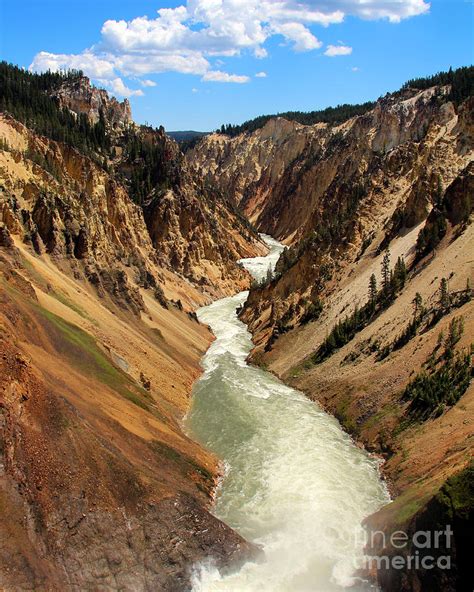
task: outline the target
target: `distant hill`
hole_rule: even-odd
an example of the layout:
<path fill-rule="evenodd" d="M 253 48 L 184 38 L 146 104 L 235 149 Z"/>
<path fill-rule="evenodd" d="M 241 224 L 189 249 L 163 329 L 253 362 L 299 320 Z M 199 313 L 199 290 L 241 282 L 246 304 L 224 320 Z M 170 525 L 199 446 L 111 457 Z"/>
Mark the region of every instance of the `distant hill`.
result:
<path fill-rule="evenodd" d="M 208 134 L 208 132 L 202 132 L 190 130 L 184 131 L 171 131 L 167 132 L 167 136 L 168 135 L 178 142 L 187 142 L 195 139 L 200 138 Z"/>

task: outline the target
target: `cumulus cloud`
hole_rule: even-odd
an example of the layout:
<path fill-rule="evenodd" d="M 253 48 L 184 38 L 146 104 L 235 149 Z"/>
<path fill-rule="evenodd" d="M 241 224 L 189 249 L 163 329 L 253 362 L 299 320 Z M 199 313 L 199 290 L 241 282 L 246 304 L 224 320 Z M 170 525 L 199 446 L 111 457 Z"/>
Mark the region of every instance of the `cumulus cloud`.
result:
<path fill-rule="evenodd" d="M 115 95 L 121 97 L 129 98 L 133 96 L 143 96 L 144 94 L 142 90 L 138 89 L 134 90 L 126 86 L 126 85 L 120 77 L 115 78 L 110 80 L 104 79 L 96 79 L 96 82 L 101 86 L 111 91 Z"/>
<path fill-rule="evenodd" d="M 295 51 L 307 51 L 319 48 L 323 45 L 311 32 L 307 27 L 300 23 L 295 22 L 285 23 L 274 25 L 273 30 L 275 33 L 283 35 L 288 40 L 294 42 L 294 47 Z"/>
<path fill-rule="evenodd" d="M 201 80 L 205 82 L 237 83 L 241 84 L 249 82 L 250 80 L 249 76 L 241 75 L 229 74 L 225 72 L 221 71 L 209 71 L 204 74 Z"/>
<path fill-rule="evenodd" d="M 141 96 L 144 94 L 142 90 L 133 90 L 127 87 L 121 78 L 118 77 L 114 79 L 103 83 L 104 85 L 109 87 L 113 93 L 122 97 Z"/>
<path fill-rule="evenodd" d="M 110 88 L 115 87 L 132 96 L 140 93 L 114 81 L 123 77 L 139 77 L 168 71 L 202 76 L 205 81 L 247 82 L 249 78 L 212 70 L 209 60 L 213 58 L 238 56 L 246 52 L 259 59 L 267 58 L 266 40 L 276 35 L 282 36 L 294 52 L 304 52 L 319 49 L 322 45 L 311 28 L 317 26 L 327 27 L 344 21 L 347 16 L 370 20 L 385 19 L 394 23 L 428 12 L 430 4 L 425 0 L 188 0 L 178 7 L 159 9 L 153 18 L 143 16 L 128 20 L 107 20 L 103 25 L 98 43 L 78 54 L 56 54 L 41 52 L 36 55 L 30 67 L 35 70 L 81 69 L 94 80 L 107 80 Z M 347 55 L 350 48 L 341 45 L 328 47 L 325 53 L 330 56 Z M 146 79 L 140 83 L 145 87 L 150 86 Z"/>
<path fill-rule="evenodd" d="M 41 52 L 36 55 L 29 69 L 36 71 L 45 71 L 49 70 L 54 71 L 69 69 L 83 70 L 88 75 L 92 78 L 97 79 L 114 78 L 116 75 L 113 64 L 110 60 L 97 56 L 91 50 L 87 50 L 82 53 L 77 55 L 65 54 L 54 54 L 46 52 Z"/>
<path fill-rule="evenodd" d="M 352 47 L 341 45 L 336 46 L 332 45 L 328 45 L 327 49 L 325 50 L 324 54 L 329 57 L 343 56 L 352 54 Z"/>
<path fill-rule="evenodd" d="M 156 82 L 153 81 L 148 79 L 142 79 L 144 80 L 139 80 L 140 84 L 144 87 L 154 87 L 157 85 Z"/>
<path fill-rule="evenodd" d="M 267 76 L 266 72 L 262 71 L 261 71 L 255 74 L 256 79 L 257 78 L 266 78 Z"/>

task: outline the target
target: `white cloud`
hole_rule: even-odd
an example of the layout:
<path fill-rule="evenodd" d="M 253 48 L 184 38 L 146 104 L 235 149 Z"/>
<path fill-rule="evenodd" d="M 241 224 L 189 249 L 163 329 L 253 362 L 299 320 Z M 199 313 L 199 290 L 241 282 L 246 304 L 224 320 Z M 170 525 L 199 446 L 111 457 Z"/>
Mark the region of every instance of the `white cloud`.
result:
<path fill-rule="evenodd" d="M 41 52 L 36 55 L 30 67 L 34 71 L 48 71 L 46 70 L 57 71 L 63 69 L 72 69 L 83 70 L 89 76 L 94 79 L 105 78 L 112 78 L 116 76 L 113 63 L 107 59 L 99 57 L 89 50 L 87 50 L 80 54 L 54 54 L 46 52 Z"/>
<path fill-rule="evenodd" d="M 257 78 L 266 78 L 267 76 L 266 72 L 262 71 L 261 71 L 255 74 L 256 79 Z"/>
<path fill-rule="evenodd" d="M 197 88 L 192 88 L 192 93 L 194 93 L 194 94 L 199 92 Z"/>
<path fill-rule="evenodd" d="M 307 27 L 300 23 L 292 22 L 294 23 L 285 23 L 274 25 L 273 29 L 275 33 L 281 34 L 288 40 L 294 42 L 294 47 L 295 51 L 307 51 L 319 48 L 323 45 L 311 32 Z"/>
<path fill-rule="evenodd" d="M 343 56 L 352 54 L 352 47 L 342 45 L 336 46 L 332 45 L 328 45 L 328 46 L 324 54 L 329 57 Z"/>
<path fill-rule="evenodd" d="M 183 4 L 177 7 L 159 9 L 154 18 L 140 17 L 129 20 L 108 20 L 102 25 L 100 41 L 80 54 L 56 54 L 41 52 L 35 56 L 31 68 L 35 70 L 74 68 L 81 69 L 94 80 L 108 80 L 109 86 L 121 87 L 115 81 L 124 77 L 138 77 L 170 71 L 201 76 L 205 79 L 232 82 L 247 82 L 249 77 L 211 71 L 210 58 L 239 56 L 245 51 L 259 59 L 267 57 L 266 41 L 276 35 L 282 35 L 293 50 L 299 52 L 315 50 L 321 47 L 321 43 L 310 27 L 327 26 L 342 22 L 348 16 L 370 20 L 385 19 L 395 23 L 427 12 L 431 5 L 425 0 L 182 0 Z M 350 48 L 343 44 L 328 47 L 325 53 L 330 56 L 350 54 Z M 138 94 L 123 83 L 122 92 Z M 148 87 L 150 80 L 141 80 L 141 86 Z"/>
<path fill-rule="evenodd" d="M 358 72 L 359 71 L 359 67 L 355 67 L 357 66 L 353 67 L 350 69 L 354 72 Z"/>
<path fill-rule="evenodd" d="M 240 84 L 246 83 L 250 81 L 250 77 L 243 75 L 239 75 L 229 74 L 225 72 L 219 71 L 209 71 L 204 74 L 201 80 L 205 82 L 237 83 Z"/>
<path fill-rule="evenodd" d="M 140 84 L 144 87 L 155 87 L 157 86 L 156 82 L 146 79 L 142 79 L 144 80 L 139 80 Z"/>
<path fill-rule="evenodd" d="M 111 80 L 99 79 L 97 81 L 106 88 L 111 90 L 113 94 L 122 97 L 128 98 L 134 96 L 143 96 L 144 94 L 142 90 L 134 90 L 127 87 L 121 78 L 117 77 L 117 78 Z"/>
<path fill-rule="evenodd" d="M 267 50 L 263 47 L 256 47 L 254 51 L 254 56 L 258 59 L 262 59 L 267 57 L 269 55 L 268 54 Z"/>

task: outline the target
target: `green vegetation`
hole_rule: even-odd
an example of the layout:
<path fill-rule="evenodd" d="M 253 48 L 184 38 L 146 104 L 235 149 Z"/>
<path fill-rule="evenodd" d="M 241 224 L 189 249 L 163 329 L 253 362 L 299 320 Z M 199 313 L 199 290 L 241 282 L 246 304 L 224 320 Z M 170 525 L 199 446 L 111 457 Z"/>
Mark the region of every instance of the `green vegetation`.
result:
<path fill-rule="evenodd" d="M 28 148 L 24 154 L 25 158 L 36 164 L 46 171 L 50 173 L 58 182 L 62 182 L 62 171 L 57 165 L 54 160 L 48 152 L 44 155 L 39 151 L 32 148 Z"/>
<path fill-rule="evenodd" d="M 72 70 L 64 73 L 58 73 L 48 72 L 40 74 L 33 73 L 3 61 L 0 65 L 0 111 L 8 112 L 15 118 L 40 134 L 57 141 L 64 142 L 79 149 L 84 153 L 89 155 L 109 148 L 109 141 L 107 137 L 103 114 L 95 125 L 90 124 L 86 115 L 75 116 L 67 109 L 61 108 L 55 98 L 50 95 L 64 83 L 73 83 L 84 75 L 81 71 Z"/>
<path fill-rule="evenodd" d="M 440 282 L 438 303 L 430 308 L 425 308 L 421 295 L 417 293 L 413 301 L 414 310 L 412 319 L 399 336 L 391 343 L 386 345 L 380 349 L 377 355 L 377 361 L 383 360 L 393 351 L 399 350 L 421 331 L 432 329 L 443 317 L 453 310 L 461 307 L 472 299 L 472 291 L 468 280 L 465 288 L 467 289 L 450 294 L 447 279 L 443 277 Z"/>
<path fill-rule="evenodd" d="M 474 462 L 472 462 L 466 468 L 448 479 L 442 487 L 436 496 L 436 501 L 445 508 L 448 520 L 461 519 L 468 521 L 472 518 L 472 514 L 474 510 Z"/>
<path fill-rule="evenodd" d="M 191 471 L 198 472 L 205 480 L 213 482 L 213 475 L 209 470 L 198 463 L 192 458 L 184 453 L 158 440 L 152 440 L 148 445 L 153 452 L 179 466 L 185 474 Z"/>
<path fill-rule="evenodd" d="M 233 137 L 242 133 L 250 133 L 263 127 L 271 118 L 280 117 L 306 125 L 313 125 L 317 123 L 327 123 L 331 125 L 338 125 L 357 115 L 362 115 L 373 109 L 376 103 L 370 102 L 355 105 L 345 104 L 339 105 L 336 107 L 329 107 L 322 110 L 307 112 L 295 111 L 291 111 L 270 115 L 263 115 L 247 121 L 240 125 L 222 125 L 220 129 L 215 131 Z"/>
<path fill-rule="evenodd" d="M 329 357 L 336 351 L 348 343 L 378 315 L 390 305 L 405 285 L 407 272 L 403 259 L 399 258 L 393 271 L 390 268 L 390 252 L 386 250 L 382 262 L 382 289 L 377 292 L 374 277 L 370 277 L 369 288 L 369 299 L 363 307 L 356 306 L 352 314 L 346 317 L 335 325 L 311 358 L 312 364 L 319 364 Z"/>
<path fill-rule="evenodd" d="M 447 223 L 445 213 L 441 210 L 435 207 L 430 214 L 424 227 L 420 231 L 417 238 L 416 247 L 416 259 L 419 260 L 434 250 L 437 245 L 441 242 L 447 231 Z"/>
<path fill-rule="evenodd" d="M 310 302 L 309 306 L 306 309 L 300 320 L 300 324 L 304 325 L 319 318 L 323 310 L 323 303 L 317 296 L 314 301 Z"/>
<path fill-rule="evenodd" d="M 153 190 L 161 192 L 179 184 L 178 156 L 173 154 L 164 132 L 164 128 L 160 128 L 159 133 L 149 127 L 150 134 L 146 137 L 139 133 L 133 127 L 126 131 L 124 136 L 126 160 L 131 167 L 131 172 L 129 186 L 129 191 L 132 198 L 137 204 L 142 205 L 146 202 Z"/>
<path fill-rule="evenodd" d="M 411 401 L 408 410 L 410 415 L 419 421 L 424 421 L 433 416 L 437 417 L 445 411 L 446 407 L 455 405 L 467 389 L 471 380 L 471 351 L 455 352 L 454 348 L 462 336 L 463 330 L 463 317 L 456 317 L 450 322 L 448 334 L 444 340 L 439 339 L 438 344 L 426 364 L 427 368 L 422 370 L 407 386 L 402 395 L 402 399 Z M 436 352 L 441 345 L 445 346 L 443 352 L 435 359 Z"/>
<path fill-rule="evenodd" d="M 344 429 L 348 432 L 355 435 L 358 431 L 357 425 L 354 420 L 351 414 L 348 410 L 353 399 L 349 393 L 344 396 L 344 397 L 339 403 L 337 407 L 335 415 L 338 420 Z"/>
<path fill-rule="evenodd" d="M 326 249 L 334 242 L 340 242 L 351 228 L 354 216 L 357 211 L 360 202 L 367 194 L 367 188 L 364 181 L 356 177 L 350 181 L 341 185 L 331 185 L 327 193 L 336 204 L 329 207 L 322 207 L 320 217 L 316 226 L 310 235 L 294 246 L 283 250 L 275 267 L 274 279 L 277 280 L 298 262 L 303 253 L 312 250 L 316 256 L 320 256 L 321 250 Z M 319 274 L 321 281 L 328 281 L 331 276 L 330 263 L 322 263 L 319 267 Z M 337 191 L 336 199 L 334 201 L 334 195 Z"/>
<path fill-rule="evenodd" d="M 428 77 L 413 79 L 410 80 L 402 86 L 402 89 L 413 88 L 423 90 L 438 85 L 451 85 L 451 92 L 449 98 L 457 105 L 474 93 L 474 67 L 470 66 L 468 67 L 463 67 L 453 70 L 451 67 L 448 72 L 440 72 L 434 75 Z"/>
<path fill-rule="evenodd" d="M 87 156 L 92 157 L 104 170 L 108 168 L 107 157 L 115 159 L 115 151 L 111 146 L 104 115 L 101 111 L 99 121 L 95 124 L 90 123 L 86 114 L 76 115 L 66 108 L 61 108 L 58 101 L 52 95 L 64 84 L 74 84 L 83 76 L 83 72 L 74 70 L 58 73 L 47 72 L 40 74 L 29 72 L 5 62 L 0 62 L 0 111 L 5 111 L 37 133 L 53 140 L 63 142 L 74 147 Z M 172 152 L 162 127 L 158 135 L 151 127 L 140 131 L 130 126 L 120 141 L 124 143 L 124 177 L 130 188 L 130 193 L 135 202 L 142 205 L 154 189 L 162 190 L 170 187 L 177 182 L 177 157 Z M 48 156 L 29 148 L 25 156 L 53 175 L 60 182 L 62 174 Z M 0 148 L 7 149 L 4 143 Z"/>
<path fill-rule="evenodd" d="M 58 292 L 54 290 L 52 290 L 48 293 L 52 296 L 57 300 L 78 314 L 79 316 L 92 322 L 95 322 L 81 307 L 77 305 L 66 296 L 62 293 Z"/>
<path fill-rule="evenodd" d="M 152 397 L 143 389 L 137 386 L 132 379 L 114 366 L 100 349 L 92 336 L 78 327 L 66 321 L 60 317 L 43 308 L 38 306 L 38 310 L 48 325 L 48 334 L 53 344 L 60 353 L 65 355 L 70 363 L 86 376 L 90 376 L 108 386 L 125 398 L 143 409 L 150 411 L 149 403 Z"/>

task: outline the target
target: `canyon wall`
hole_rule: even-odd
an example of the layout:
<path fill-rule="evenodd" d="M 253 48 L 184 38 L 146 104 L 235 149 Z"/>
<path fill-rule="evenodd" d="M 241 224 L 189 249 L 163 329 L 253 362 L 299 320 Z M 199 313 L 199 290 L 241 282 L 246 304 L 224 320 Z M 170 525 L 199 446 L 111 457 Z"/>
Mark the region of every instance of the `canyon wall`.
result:
<path fill-rule="evenodd" d="M 397 528 L 412 531 L 416 524 L 430 524 L 436 497 L 448 478 L 465 474 L 466 505 L 440 515 L 440 520 L 457 522 L 458 567 L 447 575 L 439 570 L 380 571 L 377 575 L 385 590 L 454 589 L 465 581 L 468 566 L 464 554 L 473 483 L 465 471 L 473 456 L 474 391 L 466 365 L 461 397 L 431 408 L 427 398 L 424 403 L 428 411 L 416 413 L 407 395 L 429 378 L 430 389 L 451 369 L 448 356 L 470 356 L 474 319 L 472 297 L 474 237 L 471 222 L 474 177 L 473 98 L 454 103 L 449 85 L 424 89 L 409 88 L 379 100 L 373 110 L 338 125 L 317 124 L 309 127 L 280 119 L 271 120 L 259 130 L 232 138 L 219 134 L 208 136 L 187 156 L 189 164 L 218 186 L 229 188 L 231 199 L 243 209 L 260 231 L 271 234 L 290 247 L 280 258 L 274 278 L 254 286 L 241 314 L 254 336 L 253 360 L 301 390 L 337 417 L 350 433 L 372 451 L 384 457 L 383 471 L 396 500 L 367 521 L 370 526 L 390 532 Z M 417 376 L 416 387 L 405 390 Z M 378 554 L 396 551 L 377 548 Z M 418 392 L 417 404 L 427 394 Z"/>
<path fill-rule="evenodd" d="M 0 588 L 7 590 L 42 590 L 127 589 L 181 591 L 188 588 L 194 563 L 212 559 L 222 568 L 254 556 L 254 548 L 208 512 L 220 470 L 216 459 L 182 433 L 182 419 L 189 407 L 192 385 L 201 373 L 199 361 L 213 338 L 208 329 L 198 323 L 194 311 L 199 306 L 249 286 L 249 276 L 237 264 L 236 259 L 266 252 L 254 231 L 234 209 L 187 171 L 178 147 L 163 131 L 134 126 L 127 104 L 121 105 L 81 79 L 72 89 L 63 85 L 57 94 L 62 106 L 84 115 L 95 125 L 104 117 L 106 148 L 101 153 L 83 150 L 36 133 L 6 113 L 0 114 L 0 301 Z M 160 178 L 141 205 L 132 200 L 133 175 L 146 169 L 143 153 L 127 153 L 132 141 L 141 148 L 150 144 L 163 161 L 157 165 Z"/>

